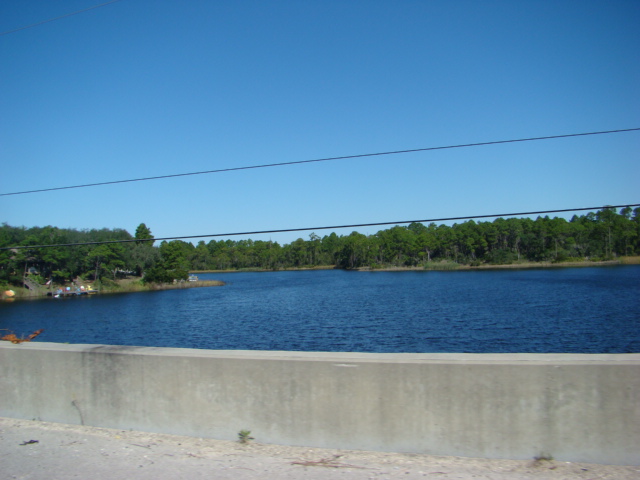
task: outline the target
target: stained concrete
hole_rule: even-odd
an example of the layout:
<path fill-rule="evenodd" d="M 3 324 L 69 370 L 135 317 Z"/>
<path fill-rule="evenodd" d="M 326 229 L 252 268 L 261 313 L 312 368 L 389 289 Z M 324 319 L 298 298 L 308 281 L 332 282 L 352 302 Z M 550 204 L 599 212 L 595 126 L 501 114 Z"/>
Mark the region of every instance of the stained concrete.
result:
<path fill-rule="evenodd" d="M 249 429 L 265 443 L 333 448 L 493 458 L 528 459 L 538 455 L 550 455 L 559 460 L 626 465 L 640 464 L 640 354 L 600 355 L 548 354 L 387 354 L 231 351 L 60 344 L 34 342 L 17 345 L 0 344 L 0 416 L 219 439 L 234 440 L 241 429 Z"/>

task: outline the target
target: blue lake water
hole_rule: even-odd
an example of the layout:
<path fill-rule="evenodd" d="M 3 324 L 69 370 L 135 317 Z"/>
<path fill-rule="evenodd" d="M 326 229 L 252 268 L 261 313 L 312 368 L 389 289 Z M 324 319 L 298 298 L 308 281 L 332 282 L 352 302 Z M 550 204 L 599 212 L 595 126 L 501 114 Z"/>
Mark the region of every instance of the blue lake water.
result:
<path fill-rule="evenodd" d="M 339 270 L 287 272 L 204 274 L 199 278 L 224 280 L 228 285 L 220 287 L 30 301 L 0 302 L 0 329 L 9 329 L 22 336 L 41 328 L 46 331 L 35 341 L 215 349 L 381 352 L 518 352 L 617 353 L 640 352 L 640 266 L 611 267 L 441 272 L 350 272 Z"/>

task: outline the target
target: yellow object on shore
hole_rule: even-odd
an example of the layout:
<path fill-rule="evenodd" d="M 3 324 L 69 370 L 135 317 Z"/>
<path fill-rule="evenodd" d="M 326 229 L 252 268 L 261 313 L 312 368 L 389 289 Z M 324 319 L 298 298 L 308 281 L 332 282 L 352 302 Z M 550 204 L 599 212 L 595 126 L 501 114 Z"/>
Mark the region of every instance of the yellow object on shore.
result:
<path fill-rule="evenodd" d="M 15 296 L 15 292 L 12 290 L 8 290 L 4 292 L 4 294 L 5 296 L 11 298 Z"/>

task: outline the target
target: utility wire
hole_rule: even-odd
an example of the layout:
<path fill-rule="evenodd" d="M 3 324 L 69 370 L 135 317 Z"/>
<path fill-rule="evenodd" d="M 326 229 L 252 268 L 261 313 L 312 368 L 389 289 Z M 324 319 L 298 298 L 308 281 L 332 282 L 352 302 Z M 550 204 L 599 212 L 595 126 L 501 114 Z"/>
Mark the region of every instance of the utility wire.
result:
<path fill-rule="evenodd" d="M 412 220 L 358 224 L 331 226 L 311 227 L 257 231 L 184 236 L 180 236 L 159 238 L 118 240 L 61 244 L 35 245 L 3 247 L 0 250 L 44 248 L 110 244 L 152 241 L 159 241 L 213 237 L 240 236 L 294 232 L 363 227 L 417 223 L 429 223 L 499 217 L 528 216 L 555 213 L 560 213 L 615 208 L 640 207 L 640 204 L 628 204 L 626 205 L 609 205 L 597 207 L 592 207 L 513 213 L 499 214 L 492 214 L 458 217 Z"/>
<path fill-rule="evenodd" d="M 111 1 L 90 7 L 80 10 L 42 21 L 15 29 L 3 32 L 0 33 L 0 37 L 6 35 L 13 33 L 45 24 L 51 22 L 82 13 L 94 9 L 106 6 L 110 4 L 117 2 L 121 0 L 111 0 Z"/>
<path fill-rule="evenodd" d="M 454 145 L 441 146 L 413 149 L 362 154 L 334 157 L 306 160 L 238 167 L 220 169 L 196 172 L 175 174 L 131 179 L 58 187 L 24 191 L 7 193 L 0 193 L 0 196 L 18 195 L 52 191 L 108 185 L 172 178 L 244 170 L 303 164 L 359 158 L 420 152 L 459 148 L 463 148 L 521 142 L 535 141 L 575 137 L 638 131 L 640 127 L 636 128 L 559 135 L 516 139 L 494 141 Z"/>

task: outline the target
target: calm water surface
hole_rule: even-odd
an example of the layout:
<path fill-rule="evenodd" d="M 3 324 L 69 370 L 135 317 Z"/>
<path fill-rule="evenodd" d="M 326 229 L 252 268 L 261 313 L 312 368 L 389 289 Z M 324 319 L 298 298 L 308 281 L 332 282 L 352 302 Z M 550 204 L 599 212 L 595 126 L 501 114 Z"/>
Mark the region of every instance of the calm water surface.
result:
<path fill-rule="evenodd" d="M 446 272 L 348 272 L 339 270 L 323 271 L 207 274 L 199 277 L 226 281 L 228 285 L 221 287 L 0 303 L 0 328 L 9 329 L 20 335 L 45 328 L 38 341 L 215 349 L 386 352 L 563 352 L 608 353 L 640 352 L 640 266 Z"/>

